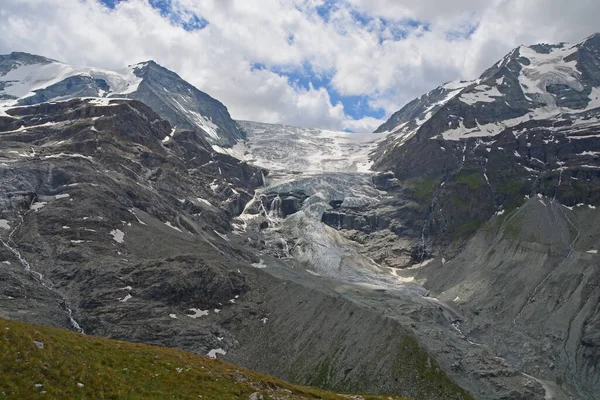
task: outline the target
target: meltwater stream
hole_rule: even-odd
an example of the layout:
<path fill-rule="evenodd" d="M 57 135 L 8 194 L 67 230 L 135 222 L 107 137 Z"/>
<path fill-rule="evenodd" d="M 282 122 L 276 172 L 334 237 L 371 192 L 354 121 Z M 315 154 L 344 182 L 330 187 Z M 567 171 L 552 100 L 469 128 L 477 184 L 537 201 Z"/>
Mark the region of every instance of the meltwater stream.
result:
<path fill-rule="evenodd" d="M 47 281 L 42 273 L 36 270 L 34 270 L 29 262 L 17 248 L 13 240 L 14 235 L 22 225 L 24 221 L 24 216 L 19 214 L 19 222 L 10 232 L 6 240 L 5 240 L 0 237 L 0 243 L 16 257 L 27 272 L 34 275 L 39 284 L 48 290 L 58 294 L 62 300 L 62 305 L 73 329 L 77 332 L 83 334 L 84 331 L 78 322 L 74 319 L 72 310 L 67 302 L 61 294 Z"/>

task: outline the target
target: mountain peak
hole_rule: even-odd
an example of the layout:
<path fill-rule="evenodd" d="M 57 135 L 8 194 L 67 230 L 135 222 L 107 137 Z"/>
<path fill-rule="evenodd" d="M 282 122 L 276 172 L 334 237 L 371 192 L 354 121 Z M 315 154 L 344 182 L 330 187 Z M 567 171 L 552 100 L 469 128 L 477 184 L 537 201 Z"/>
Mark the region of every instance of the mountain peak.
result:
<path fill-rule="evenodd" d="M 0 55 L 0 76 L 6 75 L 10 71 L 18 67 L 23 65 L 44 64 L 48 64 L 53 63 L 58 61 L 49 58 L 37 55 L 24 52 L 14 52 L 4 55 Z"/>

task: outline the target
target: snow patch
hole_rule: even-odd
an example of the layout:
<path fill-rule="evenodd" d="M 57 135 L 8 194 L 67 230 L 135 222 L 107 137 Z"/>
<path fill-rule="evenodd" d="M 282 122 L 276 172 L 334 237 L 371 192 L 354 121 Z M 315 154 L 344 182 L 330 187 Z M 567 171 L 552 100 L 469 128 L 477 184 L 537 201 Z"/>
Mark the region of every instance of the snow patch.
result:
<path fill-rule="evenodd" d="M 126 296 L 120 299 L 117 299 L 121 302 L 126 302 L 132 298 L 132 295 L 131 294 L 127 294 Z"/>
<path fill-rule="evenodd" d="M 111 230 L 110 235 L 114 238 L 112 239 L 118 243 L 124 243 L 124 232 L 118 229 Z"/>
<path fill-rule="evenodd" d="M 177 227 L 173 226 L 170 221 L 166 221 L 168 222 L 163 223 L 167 226 L 179 232 L 183 233 L 183 231 Z"/>
<path fill-rule="evenodd" d="M 0 219 L 0 229 L 2 229 L 9 230 L 10 228 L 9 221 L 4 219 Z"/>
<path fill-rule="evenodd" d="M 250 264 L 254 267 L 259 269 L 263 269 L 267 268 L 267 266 L 264 261 L 263 259 L 260 259 L 259 263 L 256 263 Z"/>
<path fill-rule="evenodd" d="M 195 308 L 191 308 L 188 310 L 194 313 L 192 314 L 187 314 L 187 316 L 193 319 L 195 319 L 200 318 L 200 317 L 209 315 L 209 310 L 202 310 Z"/>
<path fill-rule="evenodd" d="M 41 209 L 47 205 L 47 202 L 35 202 L 30 206 L 30 210 L 37 212 Z"/>
<path fill-rule="evenodd" d="M 216 359 L 218 354 L 222 355 L 226 355 L 226 351 L 225 351 L 221 348 L 217 348 L 219 349 L 214 349 L 210 350 L 207 354 L 209 358 L 214 359 Z"/>

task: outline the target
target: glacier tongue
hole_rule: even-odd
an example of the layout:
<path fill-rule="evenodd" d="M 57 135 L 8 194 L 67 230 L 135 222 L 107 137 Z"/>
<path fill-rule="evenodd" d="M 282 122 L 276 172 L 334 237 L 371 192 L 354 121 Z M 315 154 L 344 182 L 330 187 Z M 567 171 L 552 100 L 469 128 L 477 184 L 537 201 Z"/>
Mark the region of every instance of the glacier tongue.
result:
<path fill-rule="evenodd" d="M 377 204 L 385 193 L 374 188 L 368 155 L 387 134 L 359 134 L 249 122 L 240 122 L 247 135 L 248 141 L 234 149 L 247 160 L 272 171 L 266 178 L 268 184 L 257 192 L 240 217 L 234 222 L 234 226 L 261 232 L 261 236 L 266 244 L 263 255 L 287 259 L 290 265 L 301 264 L 304 268 L 323 277 L 343 282 L 364 285 L 375 288 L 405 290 L 408 297 L 421 303 L 425 290 L 410 279 L 403 280 L 361 253 L 359 244 L 348 239 L 337 230 L 322 222 L 323 211 L 338 207 L 357 210 Z"/>
<path fill-rule="evenodd" d="M 278 172 L 289 172 L 296 171 L 303 174 L 310 174 L 332 172 L 369 172 L 370 167 L 369 154 L 386 135 L 385 133 L 368 133 L 364 134 L 332 131 L 319 129 L 267 124 L 252 122 L 238 121 L 249 137 L 246 144 L 236 147 L 237 151 L 245 153 L 245 158 L 254 164 Z"/>

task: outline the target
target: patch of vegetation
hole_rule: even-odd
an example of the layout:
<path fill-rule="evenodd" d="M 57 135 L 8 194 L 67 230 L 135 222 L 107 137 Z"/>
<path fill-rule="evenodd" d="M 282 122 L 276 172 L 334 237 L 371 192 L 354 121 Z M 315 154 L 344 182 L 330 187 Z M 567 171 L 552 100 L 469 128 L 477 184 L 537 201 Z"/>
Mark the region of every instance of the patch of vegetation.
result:
<path fill-rule="evenodd" d="M 452 234 L 454 239 L 463 239 L 468 237 L 475 233 L 484 223 L 485 221 L 481 219 L 473 219 L 463 224 L 458 226 L 452 230 Z"/>
<path fill-rule="evenodd" d="M 450 380 L 444 372 L 440 368 L 436 361 L 430 358 L 425 351 L 421 349 L 416 339 L 410 336 L 406 336 L 397 350 L 398 356 L 396 360 L 395 367 L 399 375 L 414 374 L 416 382 L 420 382 L 419 389 L 428 394 L 437 398 L 450 400 L 453 399 L 474 399 L 468 392 Z"/>
<path fill-rule="evenodd" d="M 246 399 L 253 393 L 259 392 L 267 399 L 281 398 L 308 399 L 347 399 L 347 397 L 313 388 L 291 385 L 271 377 L 243 369 L 230 364 L 174 349 L 164 348 L 81 335 L 68 331 L 0 319 L 0 392 L 3 397 L 21 399 L 162 399 L 170 398 L 185 399 Z M 368 396 L 374 400 L 400 398 L 387 396 Z"/>
<path fill-rule="evenodd" d="M 440 183 L 439 179 L 427 178 L 425 179 L 420 179 L 409 182 L 414 186 L 415 190 L 414 195 L 416 199 L 421 200 L 430 200 L 435 192 L 436 188 Z"/>
<path fill-rule="evenodd" d="M 531 183 L 517 179 L 513 179 L 511 180 L 506 180 L 500 183 L 496 188 L 497 193 L 504 197 L 503 203 L 505 211 L 509 212 L 521 206 L 524 202 L 524 195 L 529 192 Z"/>
<path fill-rule="evenodd" d="M 486 184 L 482 171 L 472 166 L 465 165 L 460 171 L 456 179 L 456 183 L 467 185 L 471 190 L 475 190 L 482 186 Z"/>
<path fill-rule="evenodd" d="M 515 239 L 519 238 L 520 234 L 521 234 L 523 221 L 521 216 L 520 215 L 516 215 L 510 219 L 506 224 L 504 230 L 511 238 Z"/>

